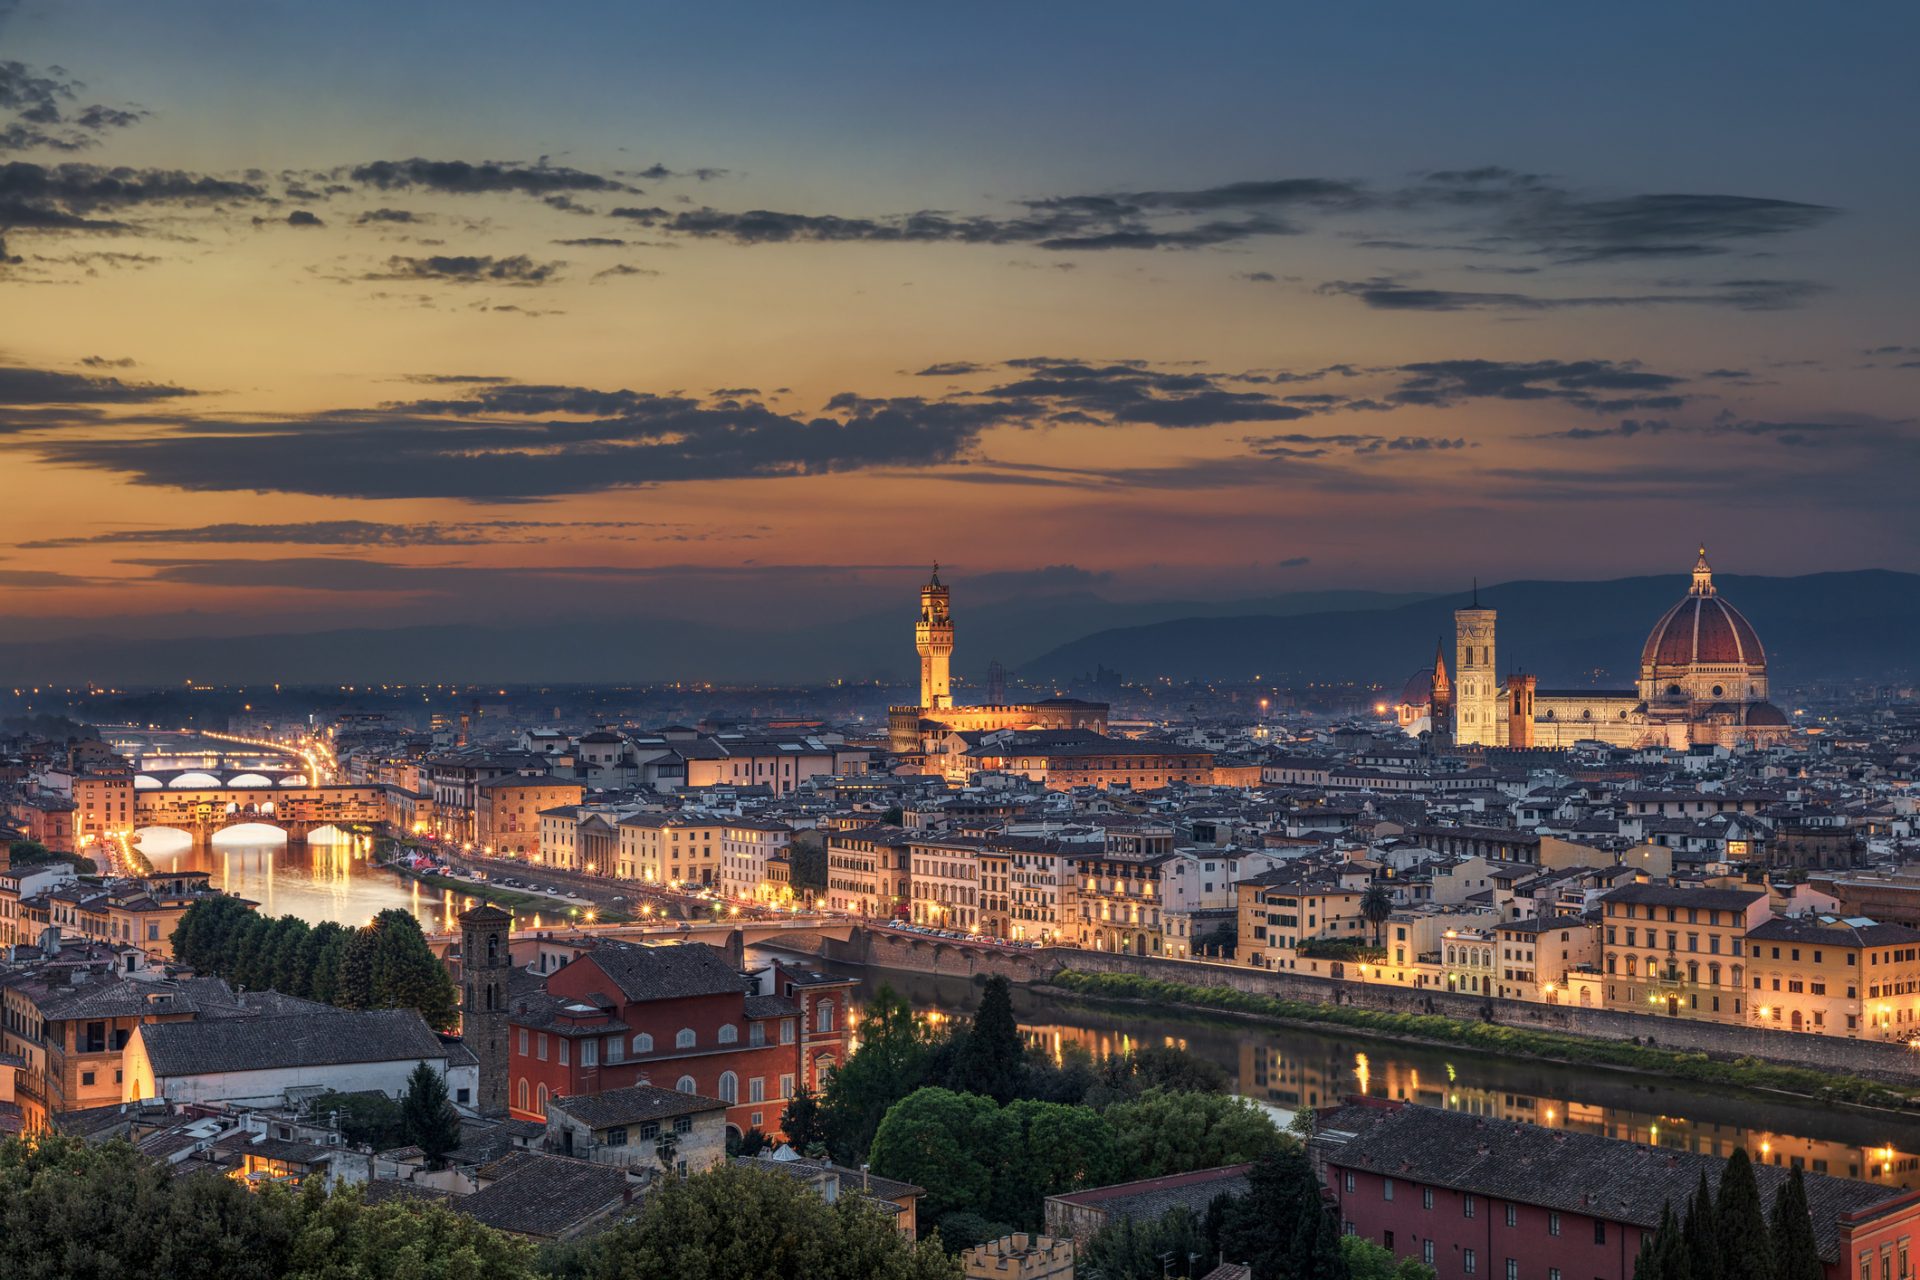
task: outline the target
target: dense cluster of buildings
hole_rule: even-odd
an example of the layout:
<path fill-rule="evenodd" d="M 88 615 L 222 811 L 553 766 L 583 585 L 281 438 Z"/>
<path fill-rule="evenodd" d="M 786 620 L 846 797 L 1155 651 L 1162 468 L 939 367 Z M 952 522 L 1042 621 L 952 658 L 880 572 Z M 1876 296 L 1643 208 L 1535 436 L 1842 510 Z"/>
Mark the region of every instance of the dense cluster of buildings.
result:
<path fill-rule="evenodd" d="M 589 930 L 523 932 L 495 908 L 469 909 L 447 954 L 461 988 L 462 1035 L 436 1036 L 414 1017 L 350 1015 L 189 973 L 174 965 L 169 937 L 182 912 L 214 892 L 208 872 L 154 871 L 124 858 L 135 829 L 176 825 L 204 839 L 232 822 L 268 822 L 299 836 L 325 825 L 381 827 L 472 858 L 506 860 L 658 903 L 730 904 L 752 916 L 799 909 L 971 947 L 1072 948 L 1308 975 L 1350 983 L 1920 1045 L 1920 714 L 1911 695 L 1780 712 L 1756 631 L 1717 591 L 1703 550 L 1686 596 L 1655 623 L 1634 691 L 1553 690 L 1497 667 L 1492 610 L 1460 610 L 1454 645 L 1373 716 L 1327 717 L 1288 707 L 1131 722 L 1080 698 L 955 704 L 951 595 L 936 573 L 920 593 L 920 701 L 874 721 L 726 720 L 647 728 L 609 718 L 567 727 L 497 714 L 421 732 L 367 713 L 309 727 L 326 767 L 150 768 L 87 739 L 0 742 L 8 840 L 34 856 L 0 863 L 1 1128 L 91 1117 L 183 1166 L 294 1180 L 322 1170 L 398 1194 L 448 1196 L 487 1221 L 539 1238 L 563 1238 L 618 1210 L 657 1172 L 718 1162 L 730 1137 L 778 1130 L 789 1098 L 821 1086 L 854 1046 L 850 981 L 787 962 L 758 965 L 700 942 L 624 941 Z M 1484 1219 L 1416 1227 L 1381 1191 L 1486 1206 L 1515 1232 L 1592 1234 L 1596 1250 L 1566 1274 L 1627 1275 L 1654 1194 L 1577 1208 L 1554 1180 L 1500 1181 L 1501 1167 L 1538 1159 L 1542 1137 L 1506 1122 L 1427 1118 L 1417 1109 L 1343 1109 L 1324 1119 L 1314 1149 L 1347 1224 L 1449 1275 L 1548 1274 L 1547 1252 Z M 414 1155 L 356 1151 L 311 1106 L 322 1091 L 397 1091 L 421 1061 L 442 1074 L 465 1117 L 467 1148 L 450 1170 L 427 1170 Z M 1174 1186 L 1076 1193 L 1048 1234 L 982 1255 L 983 1275 L 1056 1267 L 1054 1243 L 1103 1215 L 1187 1193 Z M 1814 1201 L 1833 1260 L 1880 1250 L 1883 1221 L 1908 1222 L 1911 1210 L 1837 1182 Z M 886 1206 L 911 1230 L 917 1191 L 785 1152 L 776 1171 Z M 1649 1168 L 1640 1148 L 1581 1147 L 1569 1165 L 1653 1185 L 1698 1174 Z M 1434 1162 L 1464 1142 L 1483 1153 L 1482 1175 Z M 563 1221 L 528 1207 L 539 1194 L 576 1207 Z"/>

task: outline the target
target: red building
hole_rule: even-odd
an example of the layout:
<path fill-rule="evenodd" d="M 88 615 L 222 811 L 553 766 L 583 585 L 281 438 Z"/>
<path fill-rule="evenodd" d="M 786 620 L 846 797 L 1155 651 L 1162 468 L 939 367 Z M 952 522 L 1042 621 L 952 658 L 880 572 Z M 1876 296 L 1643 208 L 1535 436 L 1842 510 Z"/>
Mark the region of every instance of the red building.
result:
<path fill-rule="evenodd" d="M 787 1100 L 801 1084 L 816 1091 L 848 1051 L 847 1015 L 854 981 L 777 963 L 749 975 L 732 968 L 721 951 L 700 943 L 645 946 L 609 940 L 546 977 L 538 990 L 510 995 L 508 1082 L 509 1111 L 516 1118 L 544 1120 L 548 1099 L 647 1084 L 726 1101 L 729 1128 L 777 1133 Z"/>
<path fill-rule="evenodd" d="M 1640 1244 L 1657 1229 L 1664 1205 L 1683 1211 L 1703 1171 L 1716 1193 L 1725 1161 L 1717 1157 L 1389 1101 L 1363 1099 L 1320 1116 L 1310 1152 L 1347 1231 L 1376 1241 L 1398 1255 L 1424 1260 L 1445 1280 L 1631 1280 Z M 1806 1172 L 1805 1183 L 1817 1243 L 1828 1280 L 1892 1280 L 1912 1276 L 1911 1238 L 1920 1228 L 1920 1192 Z M 1788 1168 L 1767 1164 L 1755 1166 L 1763 1206 L 1771 1206 Z"/>

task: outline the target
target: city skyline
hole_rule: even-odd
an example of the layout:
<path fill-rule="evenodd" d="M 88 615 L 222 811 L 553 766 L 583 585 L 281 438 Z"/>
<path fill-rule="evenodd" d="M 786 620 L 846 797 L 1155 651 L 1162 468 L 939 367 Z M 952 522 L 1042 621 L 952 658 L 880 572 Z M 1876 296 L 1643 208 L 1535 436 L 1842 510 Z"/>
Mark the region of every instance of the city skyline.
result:
<path fill-rule="evenodd" d="M 1912 402 L 1920 371 L 1909 216 L 1920 180 L 1884 159 L 1913 119 L 1910 12 L 1874 5 L 1810 21 L 1782 8 L 1667 16 L 1629 7 L 1606 27 L 1533 11 L 1465 24 L 1393 8 L 1306 15 L 1203 9 L 1182 26 L 1147 8 L 987 12 L 967 24 L 853 8 L 733 17 L 589 7 L 534 19 L 503 5 L 393 13 L 353 3 L 307 12 L 218 4 L 140 6 L 0 2 L 0 331 L 0 443 L 10 481 L 0 529 L 0 584 L 23 636 L 535 620 L 557 609 L 731 623 L 894 601 L 938 558 L 975 599 L 1075 589 L 1123 600 L 1250 599 L 1310 590 L 1444 591 L 1481 581 L 1664 575 L 1701 538 L 1737 573 L 1920 568 Z"/>

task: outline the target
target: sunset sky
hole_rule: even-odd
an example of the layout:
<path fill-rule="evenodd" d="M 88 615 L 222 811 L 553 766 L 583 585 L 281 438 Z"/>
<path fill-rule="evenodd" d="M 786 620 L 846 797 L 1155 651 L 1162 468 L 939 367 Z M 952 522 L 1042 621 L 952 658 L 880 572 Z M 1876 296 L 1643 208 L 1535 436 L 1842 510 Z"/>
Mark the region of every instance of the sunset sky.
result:
<path fill-rule="evenodd" d="M 938 559 L 980 596 L 1060 585 L 1127 599 L 1216 599 L 1335 587 L 1438 591 L 1480 581 L 1686 572 L 1697 539 L 1732 573 L 1919 567 L 1920 381 L 1916 36 L 1913 5 L 558 5 L 0 0 L 0 588 L 16 638 L 132 628 L 167 634 L 631 611 L 740 624 L 902 594 Z"/>

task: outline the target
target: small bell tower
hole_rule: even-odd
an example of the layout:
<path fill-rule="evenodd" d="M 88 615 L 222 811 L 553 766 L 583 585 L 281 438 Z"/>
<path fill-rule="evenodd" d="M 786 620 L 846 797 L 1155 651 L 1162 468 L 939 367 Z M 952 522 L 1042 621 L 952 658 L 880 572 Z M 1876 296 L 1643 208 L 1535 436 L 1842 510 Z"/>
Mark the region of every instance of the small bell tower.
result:
<path fill-rule="evenodd" d="M 462 941 L 461 980 L 461 1031 L 466 1046 L 479 1062 L 479 1088 L 474 1104 L 482 1115 L 504 1115 L 508 1109 L 508 1047 L 507 1000 L 512 964 L 509 948 L 510 913 L 484 902 L 458 915 Z"/>

